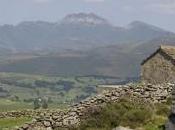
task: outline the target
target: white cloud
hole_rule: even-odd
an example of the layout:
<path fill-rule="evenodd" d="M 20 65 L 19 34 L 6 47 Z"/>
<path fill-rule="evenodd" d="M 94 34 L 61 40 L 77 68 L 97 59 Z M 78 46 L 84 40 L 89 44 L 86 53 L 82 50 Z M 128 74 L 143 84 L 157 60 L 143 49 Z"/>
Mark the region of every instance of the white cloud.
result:
<path fill-rule="evenodd" d="M 97 3 L 107 1 L 105 0 L 81 0 L 89 3 Z M 47 3 L 55 0 L 33 0 L 34 2 L 39 3 Z"/>
<path fill-rule="evenodd" d="M 158 13 L 169 14 L 175 14 L 175 0 L 165 0 L 167 1 L 159 0 L 155 0 L 157 1 L 153 3 L 149 6 L 149 10 L 150 8 L 153 12 L 154 11 Z"/>
<path fill-rule="evenodd" d="M 135 7 L 129 5 L 125 5 L 121 7 L 122 10 L 126 12 L 132 12 L 136 10 Z"/>
<path fill-rule="evenodd" d="M 90 2 L 95 3 L 100 2 L 104 2 L 106 0 L 83 0 L 86 2 Z"/>
<path fill-rule="evenodd" d="M 130 12 L 136 12 L 136 13 L 140 11 L 146 13 L 162 14 L 173 15 L 175 14 L 175 0 L 123 0 L 123 5 L 121 7 L 123 11 Z"/>
<path fill-rule="evenodd" d="M 39 3 L 45 3 L 53 1 L 51 0 L 33 0 L 34 2 Z"/>

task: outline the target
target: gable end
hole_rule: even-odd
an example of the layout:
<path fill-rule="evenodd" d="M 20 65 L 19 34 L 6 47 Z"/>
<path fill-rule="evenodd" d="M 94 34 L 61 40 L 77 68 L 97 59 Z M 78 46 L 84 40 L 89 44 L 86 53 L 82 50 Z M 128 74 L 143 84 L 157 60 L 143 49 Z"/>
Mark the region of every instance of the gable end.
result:
<path fill-rule="evenodd" d="M 158 53 L 159 53 L 165 57 L 166 59 L 171 60 L 172 64 L 174 64 L 175 66 L 175 61 L 174 57 L 173 57 L 166 53 L 166 51 L 165 51 L 161 48 L 158 49 L 152 54 L 147 58 L 146 59 L 142 61 L 141 65 L 143 66 L 144 64 Z"/>

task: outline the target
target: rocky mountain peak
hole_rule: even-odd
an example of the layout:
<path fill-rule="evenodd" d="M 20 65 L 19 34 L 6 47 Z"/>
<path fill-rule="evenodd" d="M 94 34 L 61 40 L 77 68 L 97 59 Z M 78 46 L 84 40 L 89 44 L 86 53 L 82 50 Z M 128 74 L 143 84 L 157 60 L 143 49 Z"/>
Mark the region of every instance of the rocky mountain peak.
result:
<path fill-rule="evenodd" d="M 93 13 L 73 13 L 75 14 L 70 14 L 65 17 L 62 21 L 62 23 L 67 24 L 79 24 L 94 25 L 102 25 L 109 24 L 107 20 L 103 18 L 102 18 L 99 16 Z"/>

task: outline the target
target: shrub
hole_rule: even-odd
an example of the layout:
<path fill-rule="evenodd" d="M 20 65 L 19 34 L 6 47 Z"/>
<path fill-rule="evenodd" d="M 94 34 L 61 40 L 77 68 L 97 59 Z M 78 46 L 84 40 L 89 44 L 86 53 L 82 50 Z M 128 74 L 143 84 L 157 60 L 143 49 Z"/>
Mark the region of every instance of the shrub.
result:
<path fill-rule="evenodd" d="M 117 103 L 113 103 L 109 104 L 102 108 L 102 109 L 100 112 L 97 110 L 90 114 L 89 118 L 81 124 L 80 129 L 87 130 L 85 129 L 92 128 L 105 128 L 106 130 L 111 129 L 120 125 L 126 126 L 130 126 L 132 128 L 140 127 L 142 125 L 146 123 L 152 119 L 153 113 L 152 109 L 153 109 L 151 104 L 144 104 L 137 102 L 131 101 L 126 99 L 122 99 Z"/>
<path fill-rule="evenodd" d="M 34 110 L 39 109 L 41 107 L 40 103 L 38 99 L 35 99 L 34 102 Z"/>
<path fill-rule="evenodd" d="M 47 109 L 48 107 L 48 102 L 47 101 L 43 99 L 42 103 L 42 107 L 43 109 Z"/>
<path fill-rule="evenodd" d="M 168 105 L 164 104 L 156 104 L 156 113 L 157 115 L 168 116 L 170 113 L 170 107 Z"/>
<path fill-rule="evenodd" d="M 124 114 L 120 124 L 123 126 L 130 126 L 132 128 L 140 127 L 141 126 L 150 120 L 151 120 L 152 116 L 152 114 L 149 110 L 145 109 L 133 109 L 129 111 Z"/>
<path fill-rule="evenodd" d="M 171 105 L 172 103 L 172 98 L 171 97 L 167 98 L 166 106 L 167 105 Z"/>

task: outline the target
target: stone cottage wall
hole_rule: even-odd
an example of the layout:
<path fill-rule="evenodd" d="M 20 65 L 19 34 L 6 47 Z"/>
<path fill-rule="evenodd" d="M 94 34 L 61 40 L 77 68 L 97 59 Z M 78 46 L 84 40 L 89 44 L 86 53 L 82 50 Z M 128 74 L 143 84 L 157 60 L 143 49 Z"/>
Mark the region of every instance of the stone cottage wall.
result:
<path fill-rule="evenodd" d="M 136 85 L 138 86 L 132 85 L 124 85 L 114 89 L 113 90 L 105 91 L 103 93 L 91 98 L 89 98 L 73 106 L 67 111 L 44 112 L 39 116 L 34 119 L 31 123 L 26 124 L 18 129 L 19 130 L 51 130 L 63 128 L 69 129 L 70 128 L 79 126 L 81 123 L 81 121 L 87 118 L 89 113 L 93 111 L 94 109 L 98 109 L 105 105 L 105 104 L 113 102 L 116 102 L 124 96 L 124 97 L 130 95 L 134 99 L 136 98 L 141 100 L 142 101 L 155 103 L 160 102 L 158 103 L 166 102 L 167 98 L 171 96 L 172 86 L 173 88 L 174 84 L 154 85 L 151 85 L 147 84 L 149 85 Z"/>
<path fill-rule="evenodd" d="M 172 63 L 172 61 L 167 55 L 160 51 L 161 52 L 159 52 L 151 58 L 144 64 L 142 65 L 141 70 L 141 75 L 142 81 L 147 82 L 147 83 L 158 84 L 168 82 L 174 82 L 175 80 L 175 67 Z"/>

